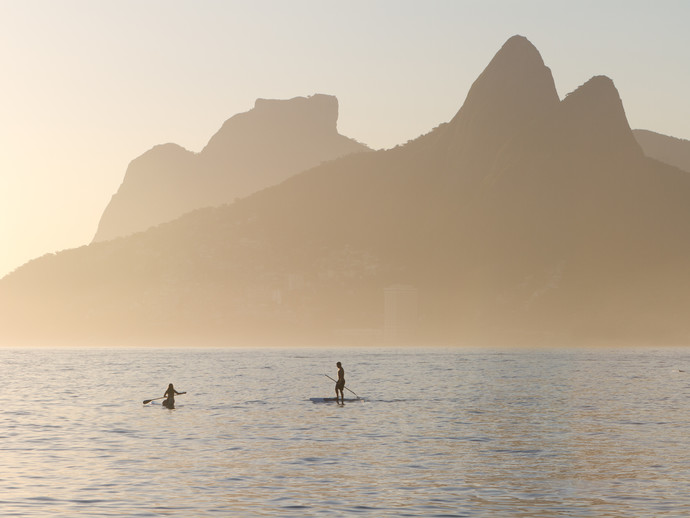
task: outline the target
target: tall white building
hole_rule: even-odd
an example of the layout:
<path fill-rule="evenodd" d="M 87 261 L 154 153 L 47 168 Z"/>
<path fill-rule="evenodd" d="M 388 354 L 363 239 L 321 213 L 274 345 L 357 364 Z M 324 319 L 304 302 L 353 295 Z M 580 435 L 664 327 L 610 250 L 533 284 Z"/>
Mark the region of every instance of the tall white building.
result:
<path fill-rule="evenodd" d="M 409 341 L 416 338 L 418 323 L 418 292 L 416 288 L 412 286 L 399 284 L 390 286 L 384 289 L 384 341 L 391 342 Z"/>

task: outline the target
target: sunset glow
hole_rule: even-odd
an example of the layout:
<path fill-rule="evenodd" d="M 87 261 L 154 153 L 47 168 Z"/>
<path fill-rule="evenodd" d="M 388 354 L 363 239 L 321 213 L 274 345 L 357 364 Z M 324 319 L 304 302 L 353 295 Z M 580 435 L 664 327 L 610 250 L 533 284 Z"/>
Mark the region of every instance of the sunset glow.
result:
<path fill-rule="evenodd" d="M 524 2 L 490 1 L 359 1 L 343 3 L 258 1 L 254 2 L 117 1 L 111 2 L 28 0 L 20 2 L 1 0 L 0 5 L 0 58 L 4 78 L 0 100 L 0 172 L 0 276 L 43 254 L 87 244 L 92 238 L 103 210 L 120 185 L 129 162 L 155 145 L 172 142 L 198 153 L 227 118 L 250 109 L 258 97 L 284 99 L 321 93 L 335 95 L 340 103 L 338 132 L 375 148 L 390 148 L 414 138 L 451 119 L 462 104 L 471 84 L 503 42 L 513 34 L 523 34 L 538 47 L 552 71 L 561 97 L 598 73 L 611 77 L 619 90 L 632 128 L 641 128 L 684 139 L 690 139 L 690 67 L 689 3 L 669 0 L 661 8 L 650 2 L 627 1 L 562 3 L 535 0 Z"/>

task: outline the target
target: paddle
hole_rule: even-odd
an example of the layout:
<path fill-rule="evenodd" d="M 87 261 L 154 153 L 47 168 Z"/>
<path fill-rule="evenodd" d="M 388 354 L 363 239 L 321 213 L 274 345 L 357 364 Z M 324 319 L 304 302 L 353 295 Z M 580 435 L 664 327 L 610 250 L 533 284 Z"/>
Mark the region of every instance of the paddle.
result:
<path fill-rule="evenodd" d="M 352 393 L 359 399 L 360 397 L 353 391 L 346 387 L 343 387 L 347 390 Z M 326 374 L 323 374 L 327 377 L 333 381 L 337 383 L 337 381 L 331 377 Z"/>

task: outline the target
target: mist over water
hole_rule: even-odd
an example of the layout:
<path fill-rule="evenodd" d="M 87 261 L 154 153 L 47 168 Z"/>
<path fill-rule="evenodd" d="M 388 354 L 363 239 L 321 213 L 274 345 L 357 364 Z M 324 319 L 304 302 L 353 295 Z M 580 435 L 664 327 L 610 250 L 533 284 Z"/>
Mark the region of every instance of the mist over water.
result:
<path fill-rule="evenodd" d="M 354 514 L 370 516 L 686 516 L 690 511 L 690 453 L 686 445 L 689 434 L 690 349 L 583 350 L 347 349 L 164 350 L 160 349 L 95 350 L 1 350 L 0 355 L 3 406 L 0 412 L 0 513 L 4 516 L 306 516 Z M 335 376 L 335 361 L 343 362 L 348 386 L 366 401 L 341 405 L 310 403 L 309 397 L 332 397 L 334 384 L 323 375 Z M 175 411 L 141 401 L 161 396 L 170 382 L 187 395 L 178 396 Z"/>

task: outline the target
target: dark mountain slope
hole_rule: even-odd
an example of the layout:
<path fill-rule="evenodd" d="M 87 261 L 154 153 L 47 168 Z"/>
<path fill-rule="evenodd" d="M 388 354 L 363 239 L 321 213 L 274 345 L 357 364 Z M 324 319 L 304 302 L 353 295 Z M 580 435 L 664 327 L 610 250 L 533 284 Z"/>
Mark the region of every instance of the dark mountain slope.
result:
<path fill-rule="evenodd" d="M 690 141 L 664 135 L 646 130 L 636 129 L 633 134 L 647 156 L 668 164 L 679 168 L 690 173 Z"/>

